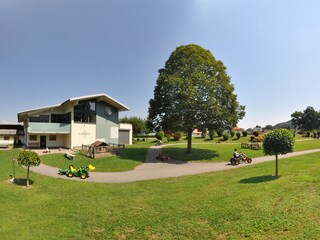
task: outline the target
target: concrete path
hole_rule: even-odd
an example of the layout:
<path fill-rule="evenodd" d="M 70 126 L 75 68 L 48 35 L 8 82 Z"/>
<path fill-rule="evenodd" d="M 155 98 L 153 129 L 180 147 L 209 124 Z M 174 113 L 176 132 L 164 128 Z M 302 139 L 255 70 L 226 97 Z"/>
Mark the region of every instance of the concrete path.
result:
<path fill-rule="evenodd" d="M 84 180 L 76 177 L 70 178 L 58 175 L 58 168 L 52 167 L 42 164 L 37 167 L 30 168 L 33 172 L 52 177 L 70 180 L 88 182 L 113 183 L 132 182 L 137 181 L 157 179 L 175 177 L 205 173 L 237 168 L 268 161 L 275 160 L 275 156 L 267 156 L 254 158 L 252 164 L 241 164 L 237 166 L 232 166 L 229 162 L 209 163 L 199 163 L 170 160 L 164 162 L 160 161 L 155 158 L 161 151 L 162 146 L 158 147 L 154 146 L 149 148 L 145 162 L 137 167 L 133 170 L 124 172 L 90 172 L 90 177 Z M 291 153 L 284 155 L 280 155 L 278 159 L 281 159 L 320 151 L 320 149 L 315 149 L 313 150 L 309 150 Z"/>

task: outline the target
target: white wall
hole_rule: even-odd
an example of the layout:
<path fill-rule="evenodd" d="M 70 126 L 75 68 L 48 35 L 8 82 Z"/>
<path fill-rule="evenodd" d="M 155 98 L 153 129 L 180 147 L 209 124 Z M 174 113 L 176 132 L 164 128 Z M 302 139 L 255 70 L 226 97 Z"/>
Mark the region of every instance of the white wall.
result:
<path fill-rule="evenodd" d="M 72 123 L 71 126 L 71 148 L 75 147 L 79 147 L 83 145 L 81 144 L 91 144 L 95 142 L 96 140 L 96 125 L 94 124 L 73 123 Z"/>
<path fill-rule="evenodd" d="M 9 140 L 4 140 L 4 136 L 0 136 L 0 144 L 3 145 L 14 144 L 14 137 L 13 136 L 9 136 Z"/>

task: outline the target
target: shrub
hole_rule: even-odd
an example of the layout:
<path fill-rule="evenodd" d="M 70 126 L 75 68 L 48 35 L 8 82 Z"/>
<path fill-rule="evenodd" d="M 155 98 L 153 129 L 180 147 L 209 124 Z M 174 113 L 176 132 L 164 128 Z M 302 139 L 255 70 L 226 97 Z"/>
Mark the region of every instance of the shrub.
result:
<path fill-rule="evenodd" d="M 240 132 L 238 132 L 236 133 L 237 139 L 240 139 L 241 135 Z"/>
<path fill-rule="evenodd" d="M 243 137 L 245 137 L 249 134 L 248 133 L 247 131 L 243 131 L 242 133 Z"/>
<path fill-rule="evenodd" d="M 206 138 L 207 134 L 207 131 L 205 129 L 203 132 L 202 130 L 201 136 L 202 138 Z"/>
<path fill-rule="evenodd" d="M 166 138 L 167 142 L 170 142 L 171 136 L 170 134 L 166 134 Z"/>
<path fill-rule="evenodd" d="M 157 139 L 162 141 L 164 137 L 164 132 L 163 131 L 159 131 L 155 133 L 157 134 L 155 135 Z"/>
<path fill-rule="evenodd" d="M 181 132 L 177 132 L 173 134 L 173 137 L 175 141 L 179 141 L 180 140 L 182 136 Z"/>
<path fill-rule="evenodd" d="M 214 138 L 214 131 L 213 130 L 209 130 L 209 134 L 210 140 L 213 140 Z"/>
<path fill-rule="evenodd" d="M 262 142 L 263 141 L 263 137 L 261 136 L 259 137 L 255 137 L 255 141 L 258 142 Z"/>
<path fill-rule="evenodd" d="M 251 142 L 254 142 L 255 140 L 255 136 L 251 136 L 250 139 Z"/>
<path fill-rule="evenodd" d="M 235 132 L 234 131 L 230 131 L 230 136 L 233 138 L 235 134 Z"/>
<path fill-rule="evenodd" d="M 229 138 L 229 133 L 224 133 L 222 134 L 223 140 L 227 141 Z"/>
<path fill-rule="evenodd" d="M 223 131 L 219 130 L 215 131 L 217 132 L 218 137 L 222 137 Z"/>
<path fill-rule="evenodd" d="M 309 130 L 306 134 L 306 137 L 310 137 L 311 132 L 310 134 Z"/>
<path fill-rule="evenodd" d="M 258 131 L 254 131 L 253 134 L 256 138 L 257 137 L 259 136 L 259 132 Z"/>

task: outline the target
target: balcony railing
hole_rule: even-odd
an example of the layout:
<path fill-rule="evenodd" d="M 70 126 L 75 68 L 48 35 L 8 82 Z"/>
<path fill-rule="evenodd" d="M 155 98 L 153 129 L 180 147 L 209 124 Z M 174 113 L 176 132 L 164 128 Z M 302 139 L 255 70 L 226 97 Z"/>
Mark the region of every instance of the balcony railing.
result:
<path fill-rule="evenodd" d="M 69 123 L 43 123 L 29 122 L 28 133 L 35 133 L 33 134 L 40 133 L 59 134 L 69 134 L 70 132 L 71 124 Z"/>

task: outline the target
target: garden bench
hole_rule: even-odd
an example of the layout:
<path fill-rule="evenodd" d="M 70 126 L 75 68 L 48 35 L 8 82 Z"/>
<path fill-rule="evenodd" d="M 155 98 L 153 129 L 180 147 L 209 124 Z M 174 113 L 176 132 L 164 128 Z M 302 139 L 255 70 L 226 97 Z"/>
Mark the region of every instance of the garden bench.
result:
<path fill-rule="evenodd" d="M 75 159 L 75 155 L 68 152 L 66 152 L 65 155 L 65 157 L 71 160 L 74 160 Z"/>
<path fill-rule="evenodd" d="M 9 148 L 9 145 L 8 145 L 2 144 L 4 145 L 0 145 L 0 148 Z"/>

